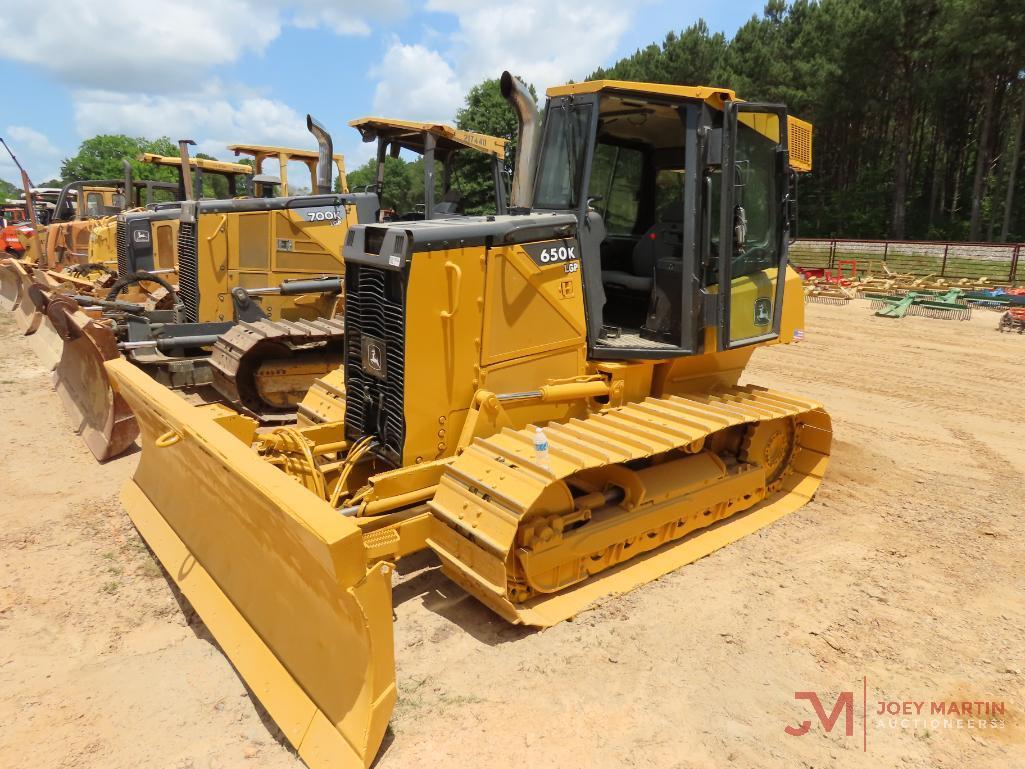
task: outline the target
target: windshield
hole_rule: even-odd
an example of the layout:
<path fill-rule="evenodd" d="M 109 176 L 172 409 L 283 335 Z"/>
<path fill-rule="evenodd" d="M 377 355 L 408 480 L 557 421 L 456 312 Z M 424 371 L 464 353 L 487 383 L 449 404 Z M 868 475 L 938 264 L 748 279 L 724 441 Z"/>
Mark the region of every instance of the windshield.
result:
<path fill-rule="evenodd" d="M 540 157 L 540 165 L 534 201 L 534 208 L 554 210 L 575 210 L 580 202 L 578 198 L 584 164 L 592 108 L 591 104 L 578 104 L 563 103 L 556 106 L 550 106 L 547 113 L 547 125 Z"/>

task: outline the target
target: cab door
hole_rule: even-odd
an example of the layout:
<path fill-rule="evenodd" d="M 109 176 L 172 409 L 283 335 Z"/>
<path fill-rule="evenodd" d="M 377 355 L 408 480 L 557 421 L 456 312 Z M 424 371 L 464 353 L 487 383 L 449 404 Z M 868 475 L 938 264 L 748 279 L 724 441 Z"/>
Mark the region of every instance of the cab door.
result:
<path fill-rule="evenodd" d="M 729 102 L 725 107 L 718 266 L 719 285 L 718 320 L 718 349 L 726 350 L 771 340 L 779 336 L 787 259 L 789 186 L 786 109 L 779 105 Z"/>

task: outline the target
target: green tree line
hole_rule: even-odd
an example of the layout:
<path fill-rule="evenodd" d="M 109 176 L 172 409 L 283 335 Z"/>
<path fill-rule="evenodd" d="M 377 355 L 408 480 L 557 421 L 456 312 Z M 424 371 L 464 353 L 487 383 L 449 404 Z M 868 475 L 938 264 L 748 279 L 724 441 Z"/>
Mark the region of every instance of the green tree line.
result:
<path fill-rule="evenodd" d="M 729 40 L 699 22 L 594 73 L 591 77 L 683 84 L 710 84 L 734 88 L 742 99 L 785 103 L 793 113 L 814 123 L 814 171 L 800 182 L 800 225 L 805 235 L 973 240 L 1025 240 L 1025 175 L 1020 170 L 1025 119 L 1025 2 L 1005 0 L 769 0 L 762 15 L 753 17 Z"/>
<path fill-rule="evenodd" d="M 116 134 L 102 134 L 83 140 L 75 154 L 64 159 L 61 165 L 60 178 L 37 183 L 42 187 L 60 187 L 74 181 L 110 179 L 122 179 L 124 175 L 122 161 L 127 158 L 131 163 L 133 179 L 177 183 L 178 171 L 174 168 L 141 162 L 138 158 L 145 153 L 177 157 L 179 153 L 178 147 L 167 137 L 152 139 Z M 204 178 L 204 195 L 212 197 L 226 197 L 228 193 L 228 182 L 221 177 L 211 175 Z M 17 198 L 23 195 L 21 186 L 0 179 L 0 198 Z M 197 153 L 197 158 L 216 159 L 209 155 Z M 248 158 L 237 162 L 252 164 Z"/>
<path fill-rule="evenodd" d="M 781 103 L 814 125 L 814 170 L 800 180 L 800 223 L 803 236 L 1025 241 L 1025 2 L 1010 0 L 769 0 L 762 14 L 750 18 L 730 39 L 700 21 L 593 73 L 590 77 L 733 88 L 742 99 Z M 120 159 L 146 151 L 176 154 L 171 141 L 102 135 L 89 140 L 61 167 L 64 180 L 120 175 Z M 471 89 L 455 120 L 458 127 L 510 139 L 508 167 L 515 153 L 516 119 L 499 93 L 498 80 L 487 80 Z M 401 212 L 412 211 L 424 199 L 422 160 L 387 159 L 382 204 Z M 488 212 L 492 180 L 486 157 L 464 151 L 452 179 L 462 193 L 466 213 Z M 350 189 L 360 189 L 376 182 L 375 159 L 349 173 Z M 172 171 L 134 163 L 137 179 L 170 179 Z"/>

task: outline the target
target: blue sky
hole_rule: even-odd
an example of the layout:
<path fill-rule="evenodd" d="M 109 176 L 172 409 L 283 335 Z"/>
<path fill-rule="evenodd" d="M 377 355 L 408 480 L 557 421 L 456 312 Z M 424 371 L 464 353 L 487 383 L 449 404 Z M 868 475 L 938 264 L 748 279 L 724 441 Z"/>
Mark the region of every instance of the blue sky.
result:
<path fill-rule="evenodd" d="M 613 0 L 524 0 L 503 4 L 462 0 L 372 0 L 104 0 L 37 0 L 6 6 L 0 14 L 2 37 L 20 44 L 0 47 L 4 88 L 0 129 L 36 183 L 56 175 L 62 158 L 74 153 L 80 141 L 99 132 L 195 139 L 201 151 L 230 160 L 225 144 L 250 142 L 313 148 L 315 142 L 305 129 L 304 116 L 309 111 L 329 128 L 350 169 L 366 161 L 373 152 L 346 123 L 365 114 L 450 122 L 468 87 L 507 68 L 535 85 L 540 95 L 548 86 L 587 76 L 590 72 L 703 17 L 711 29 L 731 34 L 763 6 L 763 0 L 651 0 L 631 4 Z M 6 155 L 0 158 L 0 177 L 16 183 L 17 174 Z"/>

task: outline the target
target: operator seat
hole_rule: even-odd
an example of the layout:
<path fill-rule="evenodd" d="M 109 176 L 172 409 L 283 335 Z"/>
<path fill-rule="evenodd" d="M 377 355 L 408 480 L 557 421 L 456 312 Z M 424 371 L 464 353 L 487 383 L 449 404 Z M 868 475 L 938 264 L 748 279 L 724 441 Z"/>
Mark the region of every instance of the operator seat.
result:
<path fill-rule="evenodd" d="M 635 245 L 632 254 L 632 273 L 618 270 L 602 270 L 602 281 L 607 286 L 623 288 L 633 293 L 647 293 L 652 289 L 655 266 L 659 259 L 667 257 L 682 258 L 682 253 L 678 247 L 681 242 L 683 214 L 683 202 L 679 201 L 665 207 L 661 213 L 660 220 L 651 226 L 641 237 Z"/>

